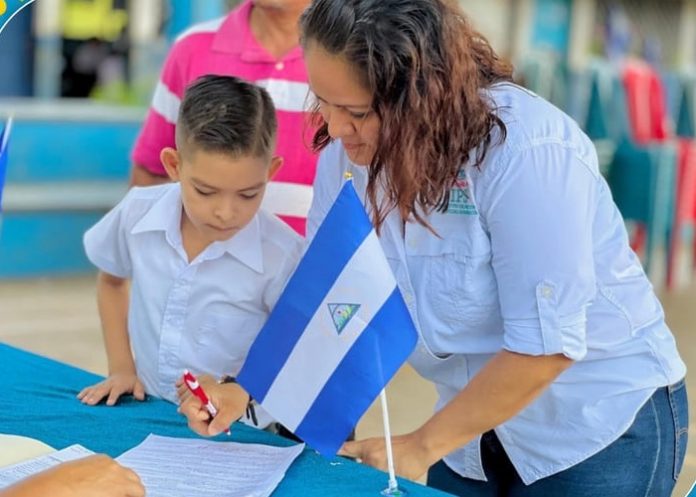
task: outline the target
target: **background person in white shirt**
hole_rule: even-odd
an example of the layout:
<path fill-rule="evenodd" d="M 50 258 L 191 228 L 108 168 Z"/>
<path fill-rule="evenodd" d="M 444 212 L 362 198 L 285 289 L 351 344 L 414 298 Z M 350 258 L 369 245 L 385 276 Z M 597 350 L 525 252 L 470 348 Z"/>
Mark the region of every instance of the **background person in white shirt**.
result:
<path fill-rule="evenodd" d="M 510 67 L 498 59 L 488 42 L 471 28 L 454 0 L 314 0 L 301 19 L 302 41 L 310 83 L 322 121 L 313 143 L 321 151 L 308 223 L 309 240 L 331 207 L 348 171 L 364 200 L 421 337 L 409 362 L 438 388 L 437 412 L 416 431 L 393 438 L 396 471 L 413 479 L 428 472 L 428 484 L 457 495 L 529 497 L 669 496 L 683 463 L 688 431 L 685 367 L 651 286 L 628 243 L 624 224 L 599 171 L 594 146 L 569 117 L 537 96 L 513 84 Z M 345 443 L 342 452 L 381 469 L 387 468 L 383 438 Z M 192 402 L 180 407 L 198 433 L 216 434 L 234 418 L 210 421 Z M 236 391 L 220 387 L 211 392 L 212 401 L 231 413 L 244 409 Z"/>
<path fill-rule="evenodd" d="M 177 148 L 164 148 L 160 159 L 174 183 L 131 190 L 119 204 L 84 235 L 87 256 L 99 269 L 97 293 L 109 368 L 108 379 L 83 389 L 77 396 L 85 404 L 94 405 L 106 398 L 106 405 L 114 405 L 121 394 L 131 394 L 140 401 L 148 394 L 177 402 L 175 384 L 186 367 L 197 374 L 234 375 L 241 366 L 252 343 L 298 261 L 303 239 L 275 216 L 259 209 L 266 185 L 283 160 L 273 155 L 277 128 L 273 104 L 266 91 L 232 76 L 203 76 L 187 89 L 179 114 L 176 133 Z"/>

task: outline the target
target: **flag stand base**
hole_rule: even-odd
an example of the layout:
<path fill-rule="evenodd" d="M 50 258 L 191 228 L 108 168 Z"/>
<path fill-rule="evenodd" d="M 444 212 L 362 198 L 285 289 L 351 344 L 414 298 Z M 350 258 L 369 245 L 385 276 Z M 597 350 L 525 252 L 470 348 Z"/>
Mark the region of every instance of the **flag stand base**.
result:
<path fill-rule="evenodd" d="M 382 496 L 394 497 L 398 497 L 407 495 L 408 493 L 407 491 L 402 489 L 397 486 L 395 487 L 391 487 L 391 486 L 384 489 L 380 492 Z"/>

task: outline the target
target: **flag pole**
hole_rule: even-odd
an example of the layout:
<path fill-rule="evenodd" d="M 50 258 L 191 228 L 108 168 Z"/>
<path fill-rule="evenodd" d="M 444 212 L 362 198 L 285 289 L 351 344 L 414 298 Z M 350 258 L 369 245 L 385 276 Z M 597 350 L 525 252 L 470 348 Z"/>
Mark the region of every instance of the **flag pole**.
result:
<path fill-rule="evenodd" d="M 380 492 L 386 496 L 397 496 L 406 495 L 405 491 L 400 489 L 396 480 L 393 456 L 391 436 L 386 394 L 386 390 L 383 388 L 380 394 L 384 431 L 385 443 L 387 455 L 387 460 L 389 476 L 388 487 Z"/>

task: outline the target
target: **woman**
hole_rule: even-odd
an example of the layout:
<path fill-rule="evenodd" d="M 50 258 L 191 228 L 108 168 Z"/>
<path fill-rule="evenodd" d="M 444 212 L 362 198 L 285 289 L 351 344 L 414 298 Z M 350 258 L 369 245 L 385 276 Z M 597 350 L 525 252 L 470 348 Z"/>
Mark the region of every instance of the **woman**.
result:
<path fill-rule="evenodd" d="M 352 173 L 357 191 L 363 196 L 421 337 L 410 362 L 420 374 L 434 382 L 440 395 L 436 414 L 415 432 L 393 438 L 397 473 L 413 479 L 428 471 L 428 484 L 457 495 L 554 496 L 670 495 L 680 470 L 687 440 L 687 403 L 684 382 L 685 369 L 652 288 L 628 242 L 622 219 L 598 170 L 596 154 L 590 141 L 572 120 L 544 100 L 511 83 L 511 72 L 450 0 L 315 0 L 301 19 L 306 64 L 322 124 L 313 143 L 321 152 L 307 232 L 311 239 L 341 187 L 346 172 Z M 379 468 L 386 467 L 383 439 L 346 442 L 342 452 Z M 203 431 L 204 416 L 188 405 L 182 407 L 195 428 Z M 213 394 L 222 406 L 232 401 L 233 390 Z"/>

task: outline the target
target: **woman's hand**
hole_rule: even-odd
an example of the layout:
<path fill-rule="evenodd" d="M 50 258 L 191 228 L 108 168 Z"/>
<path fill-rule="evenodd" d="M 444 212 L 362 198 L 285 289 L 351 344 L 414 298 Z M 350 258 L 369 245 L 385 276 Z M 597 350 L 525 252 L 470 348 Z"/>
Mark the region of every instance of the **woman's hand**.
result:
<path fill-rule="evenodd" d="M 427 449 L 418 431 L 409 434 L 392 437 L 392 448 L 396 475 L 415 480 L 425 474 L 431 465 L 436 462 L 438 458 L 433 458 Z M 383 471 L 388 471 L 385 438 L 371 438 L 360 441 L 345 442 L 338 454 L 352 457 Z"/>
<path fill-rule="evenodd" d="M 114 373 L 104 380 L 94 385 L 85 388 L 76 396 L 82 403 L 90 405 L 95 405 L 106 397 L 106 405 L 111 406 L 115 405 L 120 396 L 126 394 L 133 394 L 134 399 L 142 401 L 145 399 L 145 390 L 143 385 L 135 373 Z"/>
<path fill-rule="evenodd" d="M 228 429 L 232 423 L 240 419 L 245 412 L 250 397 L 239 384 L 233 383 L 219 384 L 212 376 L 204 375 L 198 378 L 200 384 L 210 401 L 218 411 L 216 416 L 212 419 L 206 408 L 202 404 L 199 399 L 191 394 L 181 378 L 176 384 L 180 405 L 178 411 L 187 418 L 189 427 L 195 432 L 203 436 L 214 436 Z"/>
<path fill-rule="evenodd" d="M 0 490 L 0 497 L 29 497 L 40 496 L 63 497 L 141 497 L 145 496 L 145 490 L 138 476 L 131 470 L 121 466 L 111 458 L 104 455 L 96 455 L 64 463 L 26 479 L 5 490 Z"/>

